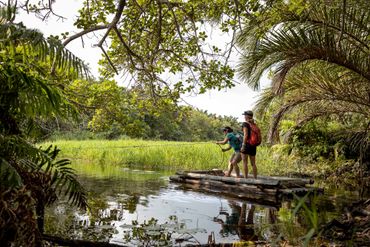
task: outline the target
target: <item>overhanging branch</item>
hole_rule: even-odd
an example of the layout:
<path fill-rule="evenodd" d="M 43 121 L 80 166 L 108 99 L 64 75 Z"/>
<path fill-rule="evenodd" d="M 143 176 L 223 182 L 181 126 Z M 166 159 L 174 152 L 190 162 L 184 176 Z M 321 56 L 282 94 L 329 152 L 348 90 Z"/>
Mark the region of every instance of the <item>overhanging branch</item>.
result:
<path fill-rule="evenodd" d="M 109 26 L 109 24 L 105 25 L 101 25 L 92 27 L 75 34 L 66 39 L 62 44 L 63 46 L 67 46 L 70 42 L 78 38 L 83 36 L 84 35 L 89 33 L 92 32 L 108 28 Z"/>

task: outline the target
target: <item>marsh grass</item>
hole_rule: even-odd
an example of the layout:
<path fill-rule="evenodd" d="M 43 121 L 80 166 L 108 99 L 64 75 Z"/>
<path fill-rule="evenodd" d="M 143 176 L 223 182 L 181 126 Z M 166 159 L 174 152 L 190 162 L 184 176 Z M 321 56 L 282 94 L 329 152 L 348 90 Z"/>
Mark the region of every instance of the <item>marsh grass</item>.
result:
<path fill-rule="evenodd" d="M 51 144 L 58 146 L 61 150 L 61 157 L 71 159 L 74 164 L 90 164 L 99 165 L 103 167 L 113 165 L 135 169 L 173 171 L 178 170 L 221 169 L 226 170 L 228 165 L 228 161 L 232 151 L 222 153 L 220 147 L 212 142 L 185 142 L 163 141 L 124 139 L 118 140 L 59 140 L 51 142 L 47 142 L 39 144 L 45 148 Z M 311 164 L 308 165 L 293 155 L 282 155 L 283 151 L 279 150 L 282 146 L 277 145 L 273 147 L 258 146 L 256 160 L 259 175 L 294 176 L 299 173 L 316 176 L 309 169 L 317 172 L 317 165 Z M 239 165 L 242 170 L 242 162 Z"/>
<path fill-rule="evenodd" d="M 166 170 L 170 171 L 179 170 L 212 169 L 227 169 L 228 161 L 232 151 L 222 153 L 220 147 L 212 142 L 185 142 L 163 141 L 124 139 L 118 140 L 59 140 L 51 142 L 45 142 L 38 145 L 45 147 L 51 144 L 56 145 L 62 150 L 61 157 L 68 158 L 72 160 L 74 164 L 86 164 L 86 163 L 103 166 L 114 165 L 136 169 Z M 275 149 L 283 147 L 278 145 L 272 148 L 265 146 L 258 146 L 256 159 L 258 170 L 258 174 L 263 175 L 289 176 L 300 172 L 307 173 L 307 165 L 296 161 L 296 157 L 285 155 L 280 155 L 285 152 Z M 240 162 L 240 167 L 242 170 L 242 165 Z"/>
<path fill-rule="evenodd" d="M 58 146 L 62 150 L 61 157 L 72 159 L 73 163 L 91 163 L 98 164 L 102 166 L 109 165 L 118 165 L 135 169 L 171 170 L 203 169 L 226 168 L 229 156 L 232 152 L 222 153 L 220 148 L 212 142 L 181 142 L 159 141 L 137 140 L 86 140 L 82 141 L 60 140 L 61 141 L 47 142 L 38 145 L 45 147 L 51 144 Z"/>

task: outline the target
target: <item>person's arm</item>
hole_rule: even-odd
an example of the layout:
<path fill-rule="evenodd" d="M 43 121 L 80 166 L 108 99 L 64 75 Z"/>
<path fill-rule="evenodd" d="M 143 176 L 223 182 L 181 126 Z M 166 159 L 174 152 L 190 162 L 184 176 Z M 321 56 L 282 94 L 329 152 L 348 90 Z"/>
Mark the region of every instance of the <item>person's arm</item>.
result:
<path fill-rule="evenodd" d="M 229 139 L 227 138 L 229 137 L 224 137 L 226 138 L 222 141 L 216 141 L 216 144 L 222 144 L 223 145 L 227 143 Z"/>
<path fill-rule="evenodd" d="M 247 123 L 244 123 L 243 126 L 243 142 L 241 148 L 241 150 L 245 151 L 243 150 L 245 150 L 248 139 L 248 130 Z"/>
<path fill-rule="evenodd" d="M 247 144 L 248 136 L 249 138 L 248 133 L 248 129 L 247 124 L 246 122 L 243 126 L 243 145 L 246 145 Z"/>
<path fill-rule="evenodd" d="M 217 141 L 216 144 L 220 144 L 224 145 L 224 144 L 228 143 L 229 139 L 229 138 L 227 135 L 223 141 Z M 231 148 L 230 144 L 228 148 L 221 148 L 223 152 L 225 152 L 231 149 Z"/>

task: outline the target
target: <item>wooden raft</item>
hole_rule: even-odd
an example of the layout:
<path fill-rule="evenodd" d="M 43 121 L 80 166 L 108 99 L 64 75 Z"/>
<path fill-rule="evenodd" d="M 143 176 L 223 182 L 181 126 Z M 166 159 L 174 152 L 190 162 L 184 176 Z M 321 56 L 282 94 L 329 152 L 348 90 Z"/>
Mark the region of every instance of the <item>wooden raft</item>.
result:
<path fill-rule="evenodd" d="M 257 200 L 267 201 L 277 203 L 284 197 L 288 197 L 294 194 L 298 195 L 302 195 L 312 191 L 322 192 L 321 188 L 307 187 L 315 182 L 311 179 L 268 176 L 257 176 L 257 180 L 252 177 L 245 178 L 225 177 L 223 170 L 206 170 L 204 171 L 185 171 L 177 172 L 175 176 L 170 176 L 170 181 L 183 184 L 187 188 L 205 191 L 208 192 L 219 193 L 234 197 Z"/>

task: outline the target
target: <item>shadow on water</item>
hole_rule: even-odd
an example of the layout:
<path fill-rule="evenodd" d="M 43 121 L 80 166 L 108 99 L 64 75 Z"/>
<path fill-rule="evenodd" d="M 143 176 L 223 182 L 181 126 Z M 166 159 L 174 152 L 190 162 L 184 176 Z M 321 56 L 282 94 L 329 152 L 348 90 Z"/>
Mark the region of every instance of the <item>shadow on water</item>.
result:
<path fill-rule="evenodd" d="M 240 199 L 200 192 L 189 189 L 185 190 L 179 186 L 169 183 L 168 174 L 162 172 L 137 170 L 89 164 L 74 167 L 78 173 L 80 181 L 89 193 L 89 202 L 90 208 L 86 211 L 81 211 L 70 207 L 63 201 L 48 210 L 45 223 L 47 233 L 68 238 L 98 241 L 106 241 L 127 246 L 150 246 L 154 245 L 177 246 L 181 244 L 205 244 L 210 241 L 217 243 L 229 243 L 240 241 L 274 242 L 283 236 L 287 238 L 296 238 L 298 233 L 304 235 L 307 223 L 304 218 L 297 217 L 293 219 L 292 212 L 296 205 L 294 201 L 284 201 L 279 205 L 266 205 Z M 339 215 L 349 195 L 327 194 L 318 200 L 318 207 L 320 211 L 320 220 L 327 221 Z"/>

